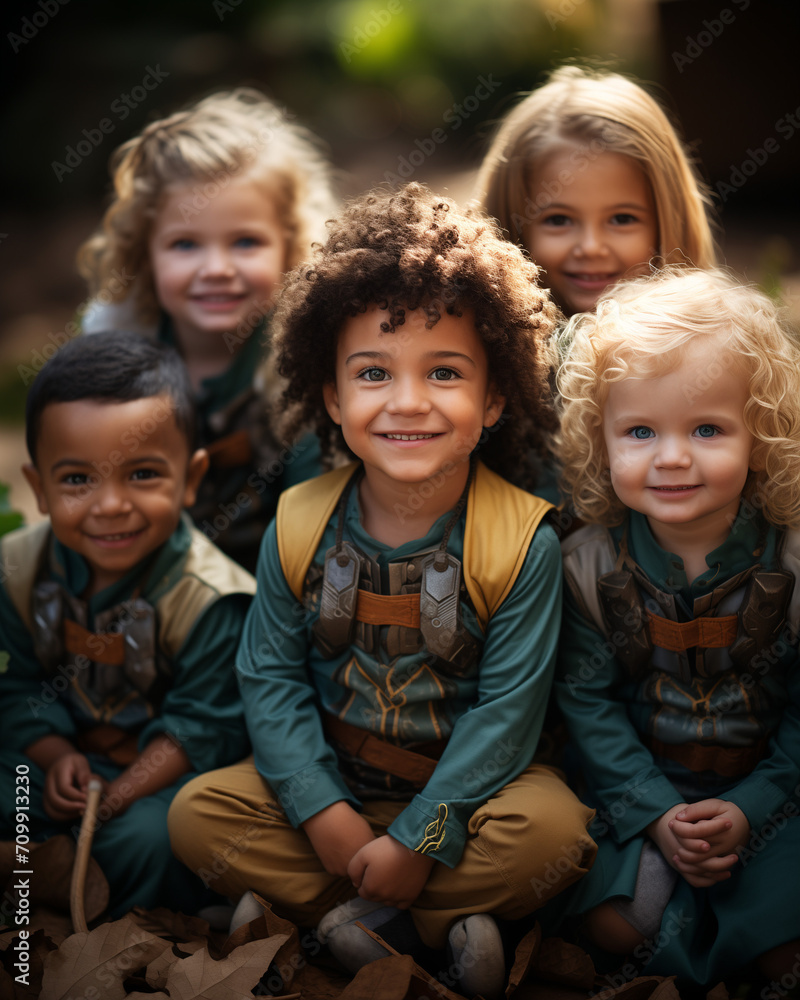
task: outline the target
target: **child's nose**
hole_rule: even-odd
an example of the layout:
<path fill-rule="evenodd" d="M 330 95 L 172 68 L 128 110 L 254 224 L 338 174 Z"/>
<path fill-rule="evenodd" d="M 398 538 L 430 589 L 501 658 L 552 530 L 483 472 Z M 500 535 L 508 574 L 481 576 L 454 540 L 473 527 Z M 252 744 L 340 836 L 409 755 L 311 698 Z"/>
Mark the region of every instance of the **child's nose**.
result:
<path fill-rule="evenodd" d="M 111 481 L 105 481 L 97 485 L 93 501 L 93 512 L 101 516 L 109 517 L 128 512 L 132 507 L 126 491 L 121 484 Z"/>
<path fill-rule="evenodd" d="M 691 463 L 690 450 L 684 439 L 677 436 L 662 436 L 659 441 L 659 446 L 656 460 L 658 465 L 662 467 L 673 468 L 677 467 L 682 468 L 688 467 Z"/>
<path fill-rule="evenodd" d="M 607 247 L 603 235 L 599 226 L 592 224 L 587 224 L 582 227 L 578 244 L 576 249 L 578 253 L 586 255 L 592 255 L 603 254 L 607 252 Z"/>
<path fill-rule="evenodd" d="M 234 268 L 232 259 L 230 254 L 226 248 L 218 246 L 209 246 L 204 254 L 201 267 L 201 273 L 205 276 L 231 276 L 234 272 Z"/>
<path fill-rule="evenodd" d="M 410 414 L 425 412 L 430 409 L 430 404 L 424 384 L 415 378 L 398 378 L 393 379 L 391 396 L 388 407 L 391 412 Z"/>

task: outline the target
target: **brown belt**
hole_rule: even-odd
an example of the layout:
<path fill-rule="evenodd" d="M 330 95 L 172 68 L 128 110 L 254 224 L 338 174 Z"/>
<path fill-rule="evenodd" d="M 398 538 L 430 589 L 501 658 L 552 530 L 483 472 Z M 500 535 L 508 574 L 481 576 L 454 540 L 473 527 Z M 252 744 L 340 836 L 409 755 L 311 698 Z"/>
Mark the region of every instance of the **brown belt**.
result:
<path fill-rule="evenodd" d="M 424 785 L 433 775 L 438 759 L 444 751 L 447 741 L 441 740 L 418 745 L 414 750 L 404 749 L 376 736 L 329 713 L 323 711 L 323 726 L 327 736 L 341 745 L 346 752 L 366 763 L 399 778 L 405 779 L 415 784 Z"/>
<path fill-rule="evenodd" d="M 78 748 L 82 753 L 95 753 L 108 757 L 116 764 L 122 767 L 128 767 L 138 756 L 138 737 L 111 724 L 103 724 L 79 733 L 75 741 Z"/>
<path fill-rule="evenodd" d="M 93 633 L 71 619 L 64 619 L 64 639 L 66 650 L 73 654 L 85 656 L 89 660 L 116 666 L 124 665 L 125 660 L 125 645 L 124 636 L 120 633 Z"/>
<path fill-rule="evenodd" d="M 734 778 L 750 773 L 765 755 L 769 740 L 764 738 L 751 747 L 725 747 L 696 743 L 669 744 L 652 737 L 649 741 L 649 747 L 654 754 L 673 760 L 694 772 L 711 771 L 724 777 Z"/>
<path fill-rule="evenodd" d="M 384 595 L 372 593 L 359 589 L 355 616 L 357 621 L 373 625 L 396 625 L 419 629 L 420 625 L 420 593 L 401 595 Z"/>
<path fill-rule="evenodd" d="M 722 648 L 732 645 L 738 634 L 738 615 L 732 615 L 716 618 L 702 617 L 686 622 L 676 622 L 656 615 L 649 611 L 647 613 L 650 636 L 654 645 L 675 652 L 683 652 L 694 647 L 709 648 Z"/>

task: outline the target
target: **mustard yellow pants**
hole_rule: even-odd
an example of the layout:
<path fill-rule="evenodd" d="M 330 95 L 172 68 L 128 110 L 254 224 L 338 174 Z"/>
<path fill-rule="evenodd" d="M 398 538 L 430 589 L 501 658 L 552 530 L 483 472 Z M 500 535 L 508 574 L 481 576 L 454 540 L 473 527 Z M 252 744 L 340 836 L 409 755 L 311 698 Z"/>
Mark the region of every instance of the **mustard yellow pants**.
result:
<path fill-rule="evenodd" d="M 585 830 L 594 813 L 577 799 L 554 769 L 534 764 L 478 809 L 469 820 L 467 841 L 461 860 L 454 869 L 436 863 L 423 890 L 410 911 L 422 939 L 432 948 L 444 947 L 450 925 L 460 916 L 482 912 L 516 920 L 535 910 L 586 873 L 593 862 L 597 847 Z M 357 894 L 348 879 L 326 873 L 303 830 L 292 827 L 269 784 L 257 773 L 251 758 L 236 765 L 201 775 L 184 786 L 174 798 L 167 820 L 174 853 L 215 891 L 234 898 L 251 889 L 272 903 L 276 912 L 302 926 L 315 926 L 329 910 Z M 378 800 L 364 803 L 362 814 L 380 837 L 405 805 L 401 802 Z"/>

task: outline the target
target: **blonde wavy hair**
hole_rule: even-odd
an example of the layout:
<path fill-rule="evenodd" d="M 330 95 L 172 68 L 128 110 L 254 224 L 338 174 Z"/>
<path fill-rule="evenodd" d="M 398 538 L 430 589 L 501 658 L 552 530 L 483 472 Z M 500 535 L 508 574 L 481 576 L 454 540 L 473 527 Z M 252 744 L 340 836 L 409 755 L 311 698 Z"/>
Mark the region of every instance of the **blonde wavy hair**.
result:
<path fill-rule="evenodd" d="M 717 357 L 686 390 L 688 406 L 727 367 L 740 372 L 748 382 L 749 396 L 743 412 L 744 424 L 756 440 L 743 497 L 762 509 L 767 521 L 783 526 L 800 525 L 800 346 L 773 301 L 755 287 L 742 285 L 725 271 L 670 267 L 654 274 L 618 284 L 599 299 L 596 313 L 575 315 L 558 337 L 563 359 L 557 377 L 562 410 L 556 450 L 563 465 L 562 483 L 580 516 L 587 521 L 608 525 L 621 523 L 627 511 L 612 489 L 603 430 L 603 413 L 611 385 L 627 378 L 653 378 L 677 369 L 689 343 L 696 344 L 699 337 L 714 339 Z"/>
<path fill-rule="evenodd" d="M 662 264 L 686 262 L 704 269 L 715 266 L 717 254 L 709 218 L 711 195 L 672 123 L 657 102 L 638 84 L 619 74 L 565 65 L 553 72 L 546 83 L 523 99 L 501 123 L 479 170 L 473 194 L 483 209 L 497 220 L 513 242 L 524 245 L 525 229 L 543 208 L 542 194 L 537 201 L 534 190 L 536 165 L 556 146 L 568 141 L 580 144 L 575 163 L 576 172 L 586 169 L 601 151 L 627 155 L 639 163 L 652 189 L 657 214 L 658 249 Z"/>
<path fill-rule="evenodd" d="M 259 91 L 246 87 L 214 94 L 178 112 L 149 124 L 141 133 L 117 148 L 110 163 L 115 194 L 98 231 L 80 247 L 77 264 L 93 295 L 103 292 L 106 301 L 121 302 L 132 293 L 142 320 L 155 320 L 158 310 L 148 246 L 151 229 L 163 198 L 171 185 L 197 183 L 196 206 L 201 211 L 204 198 L 213 198 L 229 181 L 243 177 L 264 182 L 272 196 L 287 242 L 286 270 L 308 257 L 313 242 L 324 237 L 324 224 L 336 211 L 331 171 L 317 139 Z M 137 276 L 133 284 L 113 280 L 115 273 L 126 269 Z M 193 206 L 191 196 L 187 196 L 187 206 Z"/>

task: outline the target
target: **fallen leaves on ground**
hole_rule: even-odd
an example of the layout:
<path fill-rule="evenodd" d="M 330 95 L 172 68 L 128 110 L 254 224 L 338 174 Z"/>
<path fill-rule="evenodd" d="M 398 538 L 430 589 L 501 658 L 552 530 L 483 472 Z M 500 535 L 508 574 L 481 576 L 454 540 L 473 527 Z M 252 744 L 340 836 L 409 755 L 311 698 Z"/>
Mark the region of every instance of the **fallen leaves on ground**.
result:
<path fill-rule="evenodd" d="M 28 970 L 21 983 L 18 968 L 20 931 L 8 930 L 0 934 L 0 996 L 9 1000 L 66 1000 L 80 996 L 81 1000 L 241 1000 L 253 995 L 274 995 L 309 1000 L 461 1000 L 457 975 L 434 978 L 408 956 L 392 955 L 361 969 L 354 978 L 345 974 L 321 947 L 311 931 L 302 935 L 296 926 L 274 914 L 269 903 L 260 899 L 262 914 L 230 935 L 212 931 L 206 921 L 164 909 L 149 911 L 135 909 L 121 920 L 103 923 L 86 933 L 64 935 L 63 919 L 35 911 L 28 929 Z M 600 1000 L 681 1000 L 672 978 L 641 976 L 608 989 L 610 979 L 598 976 L 590 959 L 580 947 L 557 939 L 543 939 L 537 924 L 518 943 L 506 991 L 506 1000 L 584 1000 L 592 994 Z M 717 986 L 706 1000 L 729 1000 L 723 986 Z"/>

